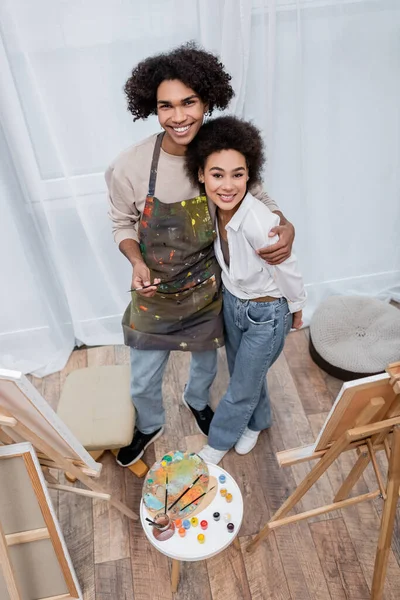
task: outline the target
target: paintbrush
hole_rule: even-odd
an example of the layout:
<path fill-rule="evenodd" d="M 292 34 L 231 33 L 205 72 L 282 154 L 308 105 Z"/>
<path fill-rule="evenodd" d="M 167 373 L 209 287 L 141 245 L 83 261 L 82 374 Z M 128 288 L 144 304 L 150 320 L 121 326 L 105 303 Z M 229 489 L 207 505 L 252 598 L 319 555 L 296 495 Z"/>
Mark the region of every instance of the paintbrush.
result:
<path fill-rule="evenodd" d="M 199 475 L 185 491 L 169 506 L 168 510 L 171 510 L 184 495 L 193 487 L 202 476 L 203 475 Z"/>
<path fill-rule="evenodd" d="M 162 284 L 167 284 L 174 283 L 174 280 L 160 280 L 156 285 L 154 282 L 147 285 L 135 288 L 130 289 L 128 292 L 133 292 L 145 290 L 151 287 L 157 287 Z"/>
<path fill-rule="evenodd" d="M 148 285 L 136 288 L 133 288 L 128 291 L 128 293 L 130 292 L 134 292 L 138 291 L 145 290 L 151 287 L 156 287 L 160 284 L 153 284 L 155 283 Z"/>
<path fill-rule="evenodd" d="M 146 517 L 146 519 L 144 519 L 150 523 L 150 524 L 158 529 L 160 529 L 164 527 L 164 526 L 157 523 Z"/>
<path fill-rule="evenodd" d="M 151 287 L 157 287 L 162 284 L 163 285 L 169 284 L 176 283 L 176 280 L 168 280 L 166 281 L 162 280 L 157 284 L 153 283 L 149 285 L 144 286 L 130 289 L 127 293 L 140 291 L 145 290 Z M 201 285 L 207 281 L 209 280 L 207 278 L 206 280 L 198 281 L 199 282 L 193 285 L 190 285 L 178 291 L 187 291 L 188 289 L 192 289 Z M 169 292 L 163 291 L 163 293 L 168 294 L 175 294 L 177 290 L 173 290 L 175 291 Z"/>
<path fill-rule="evenodd" d="M 215 486 L 214 486 L 207 491 L 203 493 L 195 499 L 193 500 L 184 507 L 179 511 L 180 513 L 182 512 L 192 504 L 203 497 L 215 488 Z"/>
<path fill-rule="evenodd" d="M 166 515 L 167 511 L 168 495 L 168 472 L 166 472 L 165 492 L 165 507 L 164 512 Z"/>

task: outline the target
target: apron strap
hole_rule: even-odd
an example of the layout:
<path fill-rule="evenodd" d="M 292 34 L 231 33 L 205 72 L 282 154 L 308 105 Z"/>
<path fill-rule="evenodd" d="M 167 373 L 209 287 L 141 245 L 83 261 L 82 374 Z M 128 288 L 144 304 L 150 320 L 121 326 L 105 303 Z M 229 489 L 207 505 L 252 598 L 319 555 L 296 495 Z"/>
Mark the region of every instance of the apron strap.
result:
<path fill-rule="evenodd" d="M 161 132 L 157 137 L 153 153 L 149 182 L 148 196 L 153 197 L 155 193 L 156 182 L 157 176 L 157 171 L 160 153 L 162 141 L 164 136 L 165 132 Z"/>

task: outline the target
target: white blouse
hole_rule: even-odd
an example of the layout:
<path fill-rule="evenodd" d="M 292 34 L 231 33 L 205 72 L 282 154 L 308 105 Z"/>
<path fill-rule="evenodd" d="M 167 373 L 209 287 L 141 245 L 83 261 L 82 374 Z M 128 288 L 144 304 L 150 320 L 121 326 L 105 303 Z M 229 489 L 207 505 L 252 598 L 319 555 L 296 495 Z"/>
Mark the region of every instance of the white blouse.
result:
<path fill-rule="evenodd" d="M 306 301 L 306 293 L 301 275 L 299 271 L 296 257 L 293 252 L 290 257 L 282 263 L 274 266 L 270 265 L 257 254 L 256 250 L 273 244 L 279 240 L 278 235 L 272 238 L 268 237 L 270 230 L 279 224 L 279 216 L 273 213 L 262 203 L 247 193 L 239 208 L 226 227 L 230 258 L 230 265 L 226 266 L 221 247 L 217 219 L 216 224 L 218 236 L 215 242 L 215 253 L 222 270 L 222 280 L 224 285 L 230 293 L 241 299 L 253 299 L 267 295 L 278 298 L 286 297 L 291 313 L 301 310 L 304 306 Z"/>

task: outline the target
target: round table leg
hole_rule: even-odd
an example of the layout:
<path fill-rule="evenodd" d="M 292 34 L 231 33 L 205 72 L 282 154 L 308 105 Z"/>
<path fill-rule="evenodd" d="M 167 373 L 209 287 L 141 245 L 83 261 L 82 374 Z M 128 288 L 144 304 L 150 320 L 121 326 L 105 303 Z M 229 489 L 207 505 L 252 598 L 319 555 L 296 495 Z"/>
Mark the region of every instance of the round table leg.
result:
<path fill-rule="evenodd" d="M 180 565 L 180 561 L 173 559 L 172 560 L 171 582 L 171 590 L 174 594 L 176 592 L 178 587 L 179 581 Z"/>

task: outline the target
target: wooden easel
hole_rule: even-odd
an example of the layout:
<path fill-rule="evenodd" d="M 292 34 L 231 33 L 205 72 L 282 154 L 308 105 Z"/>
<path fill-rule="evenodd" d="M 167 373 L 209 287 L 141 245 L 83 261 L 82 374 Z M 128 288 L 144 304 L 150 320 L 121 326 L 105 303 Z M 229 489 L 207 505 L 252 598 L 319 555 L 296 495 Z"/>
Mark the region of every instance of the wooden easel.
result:
<path fill-rule="evenodd" d="M 19 600 L 26 595 L 27 588 L 30 592 L 32 584 L 41 587 L 43 578 L 36 576 L 36 585 L 31 579 L 25 582 L 21 581 L 21 577 L 32 577 L 32 569 L 15 569 L 9 549 L 14 546 L 20 547 L 25 544 L 37 544 L 35 551 L 39 556 L 46 546 L 45 557 L 54 556 L 50 561 L 50 565 L 46 562 L 42 567 L 43 573 L 56 568 L 60 569 L 60 576 L 50 586 L 54 586 L 52 600 L 79 600 L 83 598 L 76 575 L 51 502 L 41 468 L 31 444 L 27 443 L 0 446 L 0 464 L 5 464 L 7 460 L 13 461 L 14 467 L 16 459 L 20 465 L 17 471 L 19 484 L 29 482 L 29 488 L 26 492 L 22 503 L 15 498 L 16 506 L 15 510 L 17 514 L 13 518 L 14 530 L 7 534 L 6 526 L 0 522 L 0 569 L 3 574 L 6 589 L 10 600 Z M 45 583 L 44 588 L 34 590 L 42 597 L 46 592 L 48 597 L 49 585 Z M 27 513 L 33 507 L 33 513 L 28 516 L 20 511 L 21 506 L 28 508 Z M 32 525 L 25 530 L 19 530 L 25 526 L 30 520 Z M 51 548 L 51 555 L 47 554 Z"/>
<path fill-rule="evenodd" d="M 0 522 L 0 565 L 2 568 L 6 586 L 9 594 L 10 600 L 20 600 L 20 595 L 18 587 L 16 582 L 14 570 L 11 563 L 8 550 L 8 546 L 4 532 Z"/>
<path fill-rule="evenodd" d="M 78 461 L 66 458 L 45 441 L 41 439 L 32 431 L 23 424 L 2 409 L 0 413 L 0 441 L 4 444 L 19 442 L 22 440 L 30 442 L 37 451 L 39 461 L 44 470 L 44 475 L 49 482 L 48 487 L 59 490 L 102 499 L 107 501 L 130 519 L 137 520 L 138 516 L 123 503 L 117 499 L 110 493 L 105 490 L 91 478 L 99 476 L 99 473 L 88 468 Z M 61 470 L 64 474 L 69 473 L 84 484 L 88 490 L 65 485 L 59 485 L 57 481 L 48 474 L 48 468 Z M 3 426 L 7 428 L 7 433 L 2 430 Z"/>
<path fill-rule="evenodd" d="M 2 569 L 5 582 L 10 599 L 11 600 L 20 600 L 20 594 L 16 580 L 14 570 L 9 556 L 8 547 L 7 541 L 2 527 L 0 522 L 0 565 Z"/>
<path fill-rule="evenodd" d="M 137 478 L 142 478 L 146 475 L 149 470 L 149 468 L 143 460 L 139 459 L 133 464 L 126 468 L 133 473 Z M 99 461 L 108 450 L 90 450 L 89 453 L 96 462 Z M 66 478 L 69 482 L 74 483 L 76 482 L 76 478 L 69 473 L 67 473 Z M 109 451 L 116 457 L 119 451 L 118 449 L 113 449 Z"/>
<path fill-rule="evenodd" d="M 102 465 L 96 462 L 32 385 L 20 372 L 0 370 L 0 443 L 4 445 L 22 442 L 30 442 L 35 449 L 49 486 L 54 489 L 107 500 L 124 515 L 134 520 L 138 520 L 138 515 L 92 479 L 100 476 Z M 83 489 L 61 484 L 47 471 L 51 468 L 60 470 L 66 474 L 70 474 L 84 484 L 88 489 Z"/>
<path fill-rule="evenodd" d="M 324 447 L 321 448 L 335 431 L 340 431 L 340 417 L 344 415 L 344 410 L 337 406 L 336 417 L 334 412 L 316 444 L 278 453 L 277 457 L 281 466 L 288 466 L 311 460 L 320 459 L 297 488 L 249 544 L 246 550 L 251 552 L 275 529 L 284 525 L 296 522 L 382 496 L 384 504 L 376 556 L 372 586 L 371 600 L 382 600 L 383 592 L 398 500 L 400 491 L 400 362 L 389 366 L 386 371 L 388 376 L 383 380 L 389 391 L 385 396 L 371 396 L 353 422 L 353 426 L 346 429 Z M 333 503 L 291 516 L 286 516 L 342 453 L 356 448 L 358 458 L 354 466 L 336 494 Z M 379 488 L 375 491 L 353 497 L 348 496 L 371 461 Z M 388 470 L 386 486 L 376 459 L 376 452 L 384 450 L 388 461 Z M 368 388 L 368 384 L 364 385 L 363 394 Z"/>

